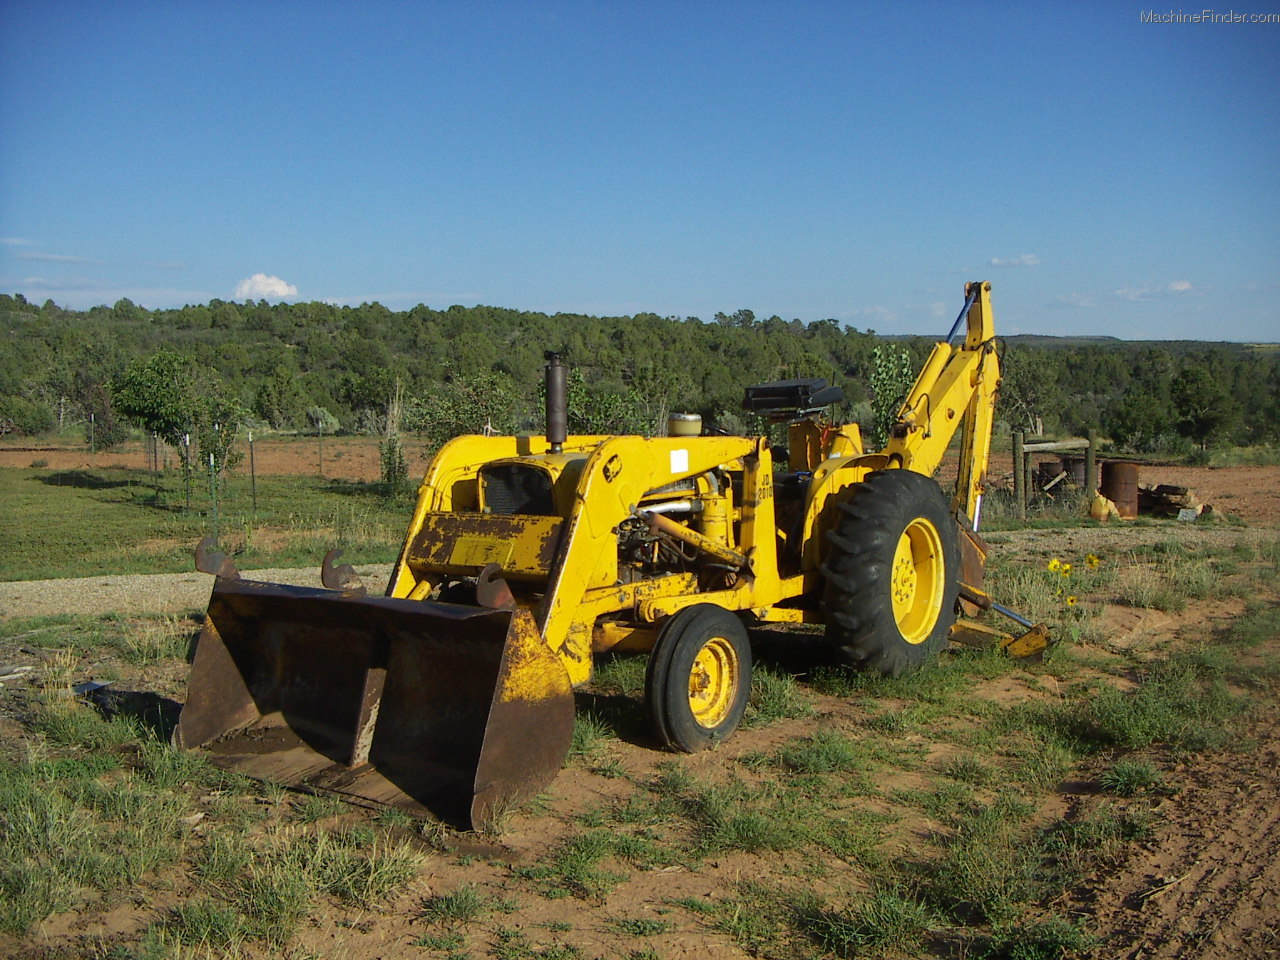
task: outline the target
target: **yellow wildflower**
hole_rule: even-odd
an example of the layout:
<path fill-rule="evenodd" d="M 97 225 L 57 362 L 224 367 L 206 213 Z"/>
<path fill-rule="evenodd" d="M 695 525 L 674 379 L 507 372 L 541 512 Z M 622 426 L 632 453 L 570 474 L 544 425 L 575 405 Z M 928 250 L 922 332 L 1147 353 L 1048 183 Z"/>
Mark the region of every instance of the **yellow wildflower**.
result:
<path fill-rule="evenodd" d="M 1071 563 L 1062 563 L 1060 569 L 1061 575 L 1065 577 L 1069 577 L 1071 573 L 1072 567 Z"/>
<path fill-rule="evenodd" d="M 1070 595 L 1066 597 L 1066 603 L 1068 607 L 1075 606 L 1078 602 L 1078 597 L 1074 595 Z"/>
<path fill-rule="evenodd" d="M 1058 572 L 1062 566 L 1062 561 L 1058 558 L 1055 557 L 1050 560 L 1047 565 L 1047 569 L 1052 572 Z"/>
<path fill-rule="evenodd" d="M 1096 555 L 1091 553 L 1086 556 L 1085 561 L 1086 566 L 1090 569 L 1097 569 L 1100 564 L 1100 558 Z"/>

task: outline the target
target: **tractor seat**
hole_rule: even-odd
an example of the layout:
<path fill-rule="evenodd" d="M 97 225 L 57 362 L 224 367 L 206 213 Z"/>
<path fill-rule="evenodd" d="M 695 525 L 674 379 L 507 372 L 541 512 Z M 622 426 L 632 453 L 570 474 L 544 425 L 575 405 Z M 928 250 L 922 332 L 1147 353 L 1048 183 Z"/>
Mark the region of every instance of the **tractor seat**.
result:
<path fill-rule="evenodd" d="M 773 420 L 793 419 L 817 412 L 843 399 L 843 392 L 839 386 L 828 386 L 826 379 L 816 378 L 772 382 L 746 388 L 742 406 L 745 410 L 764 415 Z"/>

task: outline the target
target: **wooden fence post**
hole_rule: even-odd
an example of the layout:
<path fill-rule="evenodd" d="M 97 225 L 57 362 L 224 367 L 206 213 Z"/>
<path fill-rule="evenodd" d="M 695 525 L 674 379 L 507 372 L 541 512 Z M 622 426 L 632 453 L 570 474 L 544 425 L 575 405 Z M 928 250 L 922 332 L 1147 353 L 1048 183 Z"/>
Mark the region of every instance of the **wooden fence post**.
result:
<path fill-rule="evenodd" d="M 1020 521 L 1025 521 L 1027 496 L 1025 477 L 1024 435 L 1022 431 L 1014 431 L 1012 435 L 1012 448 L 1014 487 L 1014 495 L 1016 506 L 1017 516 Z"/>
<path fill-rule="evenodd" d="M 1085 466 L 1084 489 L 1086 496 L 1092 498 L 1097 489 L 1096 458 L 1096 450 L 1097 440 L 1096 431 L 1091 429 L 1087 431 L 1086 435 L 1088 442 L 1085 455 Z"/>

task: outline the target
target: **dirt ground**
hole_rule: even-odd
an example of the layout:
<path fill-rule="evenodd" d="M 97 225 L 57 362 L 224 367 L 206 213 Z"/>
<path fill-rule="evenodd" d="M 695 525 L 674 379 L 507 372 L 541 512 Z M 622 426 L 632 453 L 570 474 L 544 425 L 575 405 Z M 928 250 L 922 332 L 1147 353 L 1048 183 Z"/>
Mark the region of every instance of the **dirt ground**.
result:
<path fill-rule="evenodd" d="M 1194 764 L 1174 767 L 1178 791 L 1154 809 L 1159 823 L 1152 838 L 1135 849 L 1112 870 L 1095 877 L 1069 896 L 1070 910 L 1088 918 L 1092 929 L 1107 937 L 1107 958 L 1256 958 L 1280 956 L 1280 793 L 1275 772 L 1280 764 L 1280 719 L 1273 713 L 1258 718 L 1247 733 L 1257 748 L 1240 753 L 1197 757 Z"/>
<path fill-rule="evenodd" d="M 253 446 L 253 466 L 259 475 L 321 475 L 333 479 L 376 482 L 381 474 L 377 438 L 363 436 L 317 437 L 270 436 L 255 439 Z M 40 461 L 53 470 L 88 469 L 116 466 L 137 469 L 153 469 L 154 463 L 143 441 L 131 441 L 109 451 L 92 453 L 82 445 L 73 446 L 24 444 L 11 439 L 0 444 L 0 467 L 28 467 Z M 410 437 L 403 442 L 411 475 L 425 470 L 427 459 L 423 442 Z M 248 443 L 242 441 L 237 448 L 244 454 L 238 470 L 247 475 L 250 468 Z M 168 463 L 172 466 L 177 464 L 176 453 L 168 451 Z M 162 446 L 161 467 L 166 463 Z"/>
<path fill-rule="evenodd" d="M 1280 954 L 1280 782 L 1280 711 L 1272 706 L 1254 715 L 1243 732 L 1248 750 L 1156 758 L 1167 787 L 1151 804 L 1153 831 L 1052 905 L 1061 913 L 1082 921 L 1101 943 L 1090 960 L 1259 960 Z M 668 758 L 642 734 L 609 743 L 606 757 L 616 768 L 606 777 L 591 762 L 571 761 L 548 790 L 541 810 L 515 816 L 497 841 L 459 835 L 447 856 L 433 853 L 421 875 L 389 903 L 374 911 L 322 910 L 300 933 L 291 956 L 375 960 L 446 956 L 414 946 L 424 934 L 421 907 L 430 897 L 469 886 L 495 901 L 512 895 L 511 870 L 537 863 L 580 826 L 584 815 L 627 797 L 637 783 L 652 782 Z M 662 960 L 740 958 L 761 955 L 685 916 L 669 905 L 681 899 L 715 900 L 752 878 L 805 884 L 821 894 L 849 865 L 835 859 L 812 877 L 784 854 L 729 852 L 691 869 L 679 865 L 640 871 L 599 899 L 520 897 L 519 912 L 501 923 L 525 931 L 533 943 L 573 945 L 581 958 L 629 958 L 645 947 Z M 89 944 L 126 943 L 164 913 L 164 891 L 151 890 L 103 912 L 91 909 L 57 915 L 21 941 L 0 935 L 0 955 L 32 960 L 79 956 Z M 742 769 L 742 757 L 772 754 L 789 741 L 812 734 L 815 728 L 853 732 L 866 727 L 867 704 L 814 693 L 815 716 L 740 731 L 724 748 L 684 758 L 683 769 L 700 780 L 718 782 Z M 1108 644 L 1136 655 L 1214 633 L 1242 611 L 1243 601 L 1193 603 L 1178 615 L 1125 610 L 1108 632 Z M 1070 820 L 1087 815 L 1105 797 L 1086 771 L 1084 780 L 1063 784 L 1047 804 L 1043 815 Z M 1041 684 L 1016 674 L 983 683 L 977 695 L 1002 706 L 1045 696 Z M 127 666 L 121 684 L 181 698 L 185 676 L 152 667 L 131 678 Z M 899 825 L 903 852 L 923 842 L 936 825 L 910 817 Z M 919 955 L 957 960 L 968 955 L 962 946 L 943 940 Z M 9 757 L 21 732 L 11 720 L 0 716 L 0 743 Z M 639 941 L 619 927 L 622 920 L 653 923 L 660 932 Z M 492 927 L 475 930 L 470 957 L 487 957 Z M 908 772 L 895 788 L 928 789 L 929 778 Z M 579 696 L 578 711 L 598 709 L 601 701 L 589 694 Z M 85 673 L 120 664 L 95 658 Z M 1034 538 L 1004 548 L 1036 551 Z M 1280 655 L 1280 639 L 1273 639 L 1264 652 Z M 930 767 L 948 759 L 930 754 Z M 360 813 L 329 824 L 333 830 Z"/>
<path fill-rule="evenodd" d="M 1253 714 L 1244 732 L 1248 748 L 1226 753 L 1160 757 L 1168 788 L 1153 804 L 1154 831 L 1053 906 L 1083 921 L 1103 945 L 1090 955 L 1096 960 L 1192 958 L 1246 960 L 1280 955 L 1280 713 L 1271 705 Z M 419 879 L 385 909 L 354 920 L 348 913 L 323 914 L 304 932 L 300 946 L 312 956 L 338 956 L 355 960 L 436 955 L 413 945 L 422 928 L 416 921 L 423 899 L 467 885 L 501 896 L 512 864 L 530 864 L 546 854 L 583 815 L 655 776 L 664 756 L 643 735 L 609 744 L 609 757 L 627 777 L 603 776 L 583 763 L 572 763 L 559 775 L 538 815 L 516 815 L 500 842 L 466 841 L 449 857 L 434 857 Z M 627 957 L 643 946 L 666 960 L 697 956 L 701 960 L 752 955 L 732 939 L 681 919 L 666 906 L 680 898 L 708 898 L 752 877 L 778 875 L 771 854 L 735 853 L 722 856 L 694 871 L 678 866 L 638 872 L 598 903 L 531 897 L 521 903 L 520 922 L 526 930 L 573 929 L 563 937 L 586 957 Z M 1143 468 L 1142 484 L 1169 483 L 1191 487 L 1202 502 L 1247 521 L 1243 527 L 1226 523 L 1166 524 L 1153 531 L 1121 524 L 1060 534 L 1031 530 L 1000 534 L 999 549 L 1039 564 L 1047 549 L 1124 551 L 1149 538 L 1273 540 L 1280 525 L 1280 467 L 1221 468 Z M 1244 599 L 1196 601 L 1177 614 L 1118 607 L 1108 611 L 1108 646 L 1137 655 L 1213 635 L 1242 612 Z M 866 718 L 866 705 L 815 694 L 816 719 L 792 720 L 741 732 L 719 750 L 686 758 L 686 770 L 714 781 L 748 755 L 766 753 L 819 727 L 854 731 Z M 54 917 L 24 942 L 0 939 L 0 953 L 43 958 L 49 948 L 72 949 L 92 938 L 138 931 L 154 920 L 161 905 L 151 902 L 119 906 L 108 914 L 74 913 Z M 142 450 L 90 456 L 81 451 L 18 451 L 0 449 L 0 466 L 27 466 L 39 458 L 56 468 L 144 465 Z M 326 476 L 376 479 L 376 447 L 369 440 L 326 441 Z M 303 441 L 263 441 L 255 452 L 259 472 L 314 470 L 314 437 Z M 1064 784 L 1052 803 L 1069 819 L 1097 802 L 1097 784 Z M 996 703 L 1012 703 L 1044 694 L 1016 676 L 992 681 L 980 693 Z M 620 932 L 614 918 L 661 920 L 665 931 L 641 941 Z M 135 679 L 181 696 L 182 677 L 141 676 Z M 0 716 L 0 742 L 21 736 L 18 727 Z M 1259 653 L 1280 655 L 1280 638 L 1272 638 Z M 955 944 L 940 944 L 934 956 L 956 957 Z M 816 876 L 805 881 L 821 892 L 824 881 Z M 579 711 L 594 702 L 579 697 Z"/>

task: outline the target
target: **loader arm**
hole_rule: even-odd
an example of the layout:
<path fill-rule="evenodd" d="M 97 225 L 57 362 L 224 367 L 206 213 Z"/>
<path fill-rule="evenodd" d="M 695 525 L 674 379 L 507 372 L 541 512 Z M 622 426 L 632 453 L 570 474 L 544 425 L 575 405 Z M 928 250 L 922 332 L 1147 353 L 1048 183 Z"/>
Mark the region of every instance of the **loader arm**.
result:
<path fill-rule="evenodd" d="M 719 437 L 681 438 L 648 438 L 625 436 L 607 440 L 595 449 L 583 469 L 561 547 L 550 576 L 540 623 L 547 646 L 559 654 L 575 686 L 589 680 L 591 670 L 592 628 L 596 615 L 637 606 L 644 597 L 641 584 L 625 587 L 617 583 L 617 524 L 632 514 L 646 492 L 670 482 L 700 476 L 725 465 L 740 466 L 745 458 L 769 456 L 763 442 L 756 438 Z M 771 558 L 765 550 L 756 550 L 755 522 L 743 522 L 744 542 L 739 546 L 755 565 L 765 568 Z M 683 577 L 671 577 L 671 585 L 681 585 L 684 593 L 691 589 Z M 661 579 L 649 583 L 659 595 L 668 593 Z M 752 517 L 762 508 L 757 503 L 743 505 Z M 767 527 L 772 535 L 771 516 Z"/>
<path fill-rule="evenodd" d="M 887 443 L 881 453 L 887 457 L 889 464 L 930 476 L 936 471 L 958 428 L 963 428 L 959 476 L 951 508 L 967 517 L 971 526 L 976 526 L 989 458 L 996 396 L 1000 378 L 990 300 L 990 284 L 986 282 L 966 283 L 966 306 L 955 327 L 964 319 L 967 329 L 963 343 L 952 345 L 956 327 L 945 341 L 937 343 L 901 407 Z"/>

